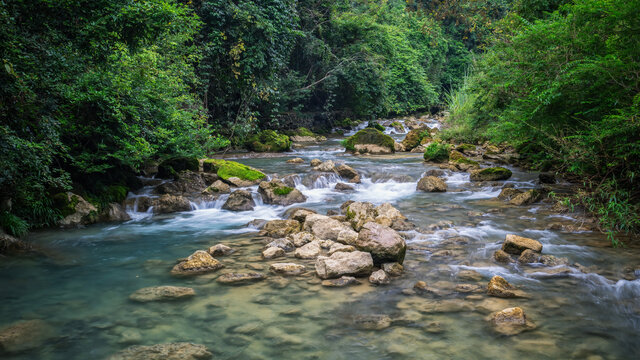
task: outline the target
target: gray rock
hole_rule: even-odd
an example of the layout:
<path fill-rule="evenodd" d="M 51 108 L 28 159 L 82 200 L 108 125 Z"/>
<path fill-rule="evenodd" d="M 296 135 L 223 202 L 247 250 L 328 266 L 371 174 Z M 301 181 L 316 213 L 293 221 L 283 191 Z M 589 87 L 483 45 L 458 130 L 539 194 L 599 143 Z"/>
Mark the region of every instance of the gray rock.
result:
<path fill-rule="evenodd" d="M 370 253 L 359 251 L 355 251 L 353 252 L 339 252 L 335 253 L 329 257 L 319 256 L 316 261 L 315 266 L 317 275 L 322 279 L 337 278 L 344 275 L 357 276 L 363 276 L 368 275 L 371 273 L 373 266 L 373 260 Z"/>
<path fill-rule="evenodd" d="M 270 271 L 280 275 L 290 276 L 294 276 L 302 274 L 306 271 L 306 267 L 303 265 L 292 263 L 275 263 L 270 265 Z"/>
<path fill-rule="evenodd" d="M 308 243 L 301 247 L 295 250 L 294 255 L 296 258 L 305 259 L 311 259 L 315 258 L 319 255 L 321 251 L 321 247 L 319 241 L 313 241 Z"/>
<path fill-rule="evenodd" d="M 307 198 L 298 190 L 288 186 L 279 180 L 274 180 L 270 181 L 264 181 L 260 183 L 258 190 L 265 204 L 273 204 L 287 206 L 292 204 L 305 202 Z"/>
<path fill-rule="evenodd" d="M 368 222 L 363 227 L 356 240 L 353 244 L 358 250 L 370 252 L 373 258 L 375 264 L 380 265 L 387 262 L 396 262 L 402 265 L 406 251 L 406 243 L 402 237 L 394 230 L 388 227 L 372 222 Z"/>
<path fill-rule="evenodd" d="M 163 301 L 178 300 L 192 297 L 196 295 L 194 289 L 187 287 L 165 286 L 159 286 L 157 287 L 150 287 L 142 288 L 136 291 L 129 296 L 129 299 L 139 302 Z"/>
<path fill-rule="evenodd" d="M 208 249 L 208 253 L 213 256 L 224 256 L 232 254 L 235 250 L 228 246 L 223 244 L 217 244 L 213 246 L 212 246 Z"/>
<path fill-rule="evenodd" d="M 229 195 L 229 197 L 222 207 L 223 209 L 233 211 L 250 211 L 255 207 L 255 203 L 252 197 L 251 193 L 245 190 L 237 190 Z"/>
<path fill-rule="evenodd" d="M 265 249 L 272 247 L 278 247 L 282 249 L 286 252 L 290 252 L 294 250 L 295 250 L 295 248 L 294 244 L 290 241 L 286 239 L 277 239 L 270 242 L 266 245 L 265 244 Z"/>
<path fill-rule="evenodd" d="M 331 279 L 323 280 L 321 283 L 322 286 L 327 287 L 345 287 L 359 284 L 359 282 L 355 277 L 347 276 L 342 276 L 342 277 L 335 279 Z"/>
<path fill-rule="evenodd" d="M 288 235 L 300 232 L 301 228 L 301 224 L 297 221 L 293 220 L 271 220 L 266 223 L 262 229 L 262 233 L 267 236 L 278 238 L 282 238 Z"/>
<path fill-rule="evenodd" d="M 223 284 L 230 284 L 235 285 L 255 282 L 258 281 L 263 280 L 267 277 L 264 274 L 255 272 L 248 273 L 227 273 L 220 276 L 216 279 L 217 282 Z"/>
<path fill-rule="evenodd" d="M 277 247 L 270 247 L 262 252 L 262 257 L 265 259 L 271 259 L 284 256 L 286 255 L 285 251 L 281 248 Z"/>
<path fill-rule="evenodd" d="M 374 272 L 369 276 L 369 282 L 375 285 L 385 285 L 390 283 L 390 279 L 386 272 L 383 270 L 379 270 Z"/>
<path fill-rule="evenodd" d="M 370 330 L 381 330 L 387 328 L 391 325 L 391 318 L 387 315 L 382 315 L 374 314 L 372 315 L 361 315 L 355 316 L 353 321 L 355 326 L 361 329 Z"/>
<path fill-rule="evenodd" d="M 419 180 L 417 186 L 417 190 L 428 192 L 447 192 L 447 186 L 445 182 L 441 179 L 437 177 L 433 176 L 425 176 Z"/>

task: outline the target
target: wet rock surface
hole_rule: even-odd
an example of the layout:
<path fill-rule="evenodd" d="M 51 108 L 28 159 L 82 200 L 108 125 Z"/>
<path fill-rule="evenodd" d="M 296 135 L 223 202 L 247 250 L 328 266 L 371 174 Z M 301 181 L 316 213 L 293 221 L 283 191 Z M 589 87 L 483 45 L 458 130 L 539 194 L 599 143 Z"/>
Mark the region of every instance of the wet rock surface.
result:
<path fill-rule="evenodd" d="M 149 287 L 140 289 L 136 291 L 129 296 L 129 299 L 138 302 L 165 301 L 185 299 L 196 295 L 194 289 L 188 287 L 166 286 L 159 286 L 157 287 Z"/>

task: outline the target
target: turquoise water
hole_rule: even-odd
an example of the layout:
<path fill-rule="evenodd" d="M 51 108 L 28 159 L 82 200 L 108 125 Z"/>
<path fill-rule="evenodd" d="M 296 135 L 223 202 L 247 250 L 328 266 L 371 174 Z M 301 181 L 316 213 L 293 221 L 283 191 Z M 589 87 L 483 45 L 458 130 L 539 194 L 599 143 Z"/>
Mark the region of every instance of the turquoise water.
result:
<path fill-rule="evenodd" d="M 343 153 L 336 138 L 322 144 L 299 149 L 294 153 L 261 158 L 242 158 L 241 154 L 230 156 L 273 175 L 297 174 L 308 202 L 300 205 L 321 212 L 337 208 L 346 200 L 390 202 L 424 231 L 409 233 L 404 275 L 383 288 L 370 286 L 365 277 L 358 286 L 335 289 L 322 287 L 312 271 L 299 277 L 284 278 L 271 275 L 262 282 L 239 286 L 224 286 L 214 280 L 224 272 L 259 271 L 267 274 L 271 262 L 259 258 L 263 244 L 254 229 L 245 226 L 251 219 L 280 219 L 287 208 L 261 205 L 251 212 L 234 213 L 215 208 L 216 204 L 199 204 L 200 210 L 162 216 L 146 217 L 120 224 L 94 225 L 82 229 L 39 231 L 28 238 L 47 252 L 48 257 L 0 259 L 0 327 L 24 319 L 43 319 L 54 328 L 54 334 L 36 349 L 1 356 L 8 359 L 71 359 L 104 358 L 129 346 L 184 341 L 203 344 L 220 359 L 570 359 L 632 359 L 640 352 L 637 333 L 640 328 L 640 281 L 621 280 L 625 266 L 638 266 L 638 249 L 612 250 L 601 233 L 566 233 L 544 230 L 550 222 L 571 221 L 548 212 L 547 204 L 513 208 L 493 199 L 501 188 L 472 184 L 465 173 L 448 174 L 449 193 L 415 193 L 416 182 L 430 166 L 421 162 L 421 154 L 358 157 Z M 497 265 L 490 258 L 499 247 L 508 232 L 541 240 L 545 253 L 565 257 L 586 267 L 586 273 L 576 269 L 566 277 L 548 277 L 542 268 Z M 227 267 L 219 272 L 186 279 L 173 277 L 168 273 L 178 259 L 220 242 L 239 250 L 230 256 L 219 258 Z M 363 181 L 351 195 L 332 191 L 337 177 L 316 177 L 307 164 L 311 158 L 330 159 L 347 163 L 363 175 Z M 521 306 L 538 328 L 512 337 L 497 336 L 485 320 L 491 312 L 513 306 Z M 163 285 L 190 286 L 198 295 L 185 301 L 140 304 L 129 301 L 128 296 L 138 288 Z M 531 296 L 525 299 L 501 299 L 489 297 L 483 291 L 462 294 L 453 290 L 457 284 L 472 284 L 484 288 L 490 278 L 498 273 Z M 357 316 L 388 314 L 392 326 L 381 330 L 367 330 L 357 327 Z M 532 188 L 537 175 L 514 169 L 514 177 L 508 181 L 521 188 Z M 437 290 L 437 295 L 405 295 L 419 279 Z M 285 261 L 301 263 L 313 270 L 313 261 L 295 259 L 290 253 Z M 295 166 L 284 161 L 294 157 L 304 157 L 307 163 Z M 464 236 L 466 244 L 446 240 L 453 236 Z M 431 224 L 440 223 L 437 230 L 428 230 Z M 468 278 L 469 270 L 478 273 Z"/>

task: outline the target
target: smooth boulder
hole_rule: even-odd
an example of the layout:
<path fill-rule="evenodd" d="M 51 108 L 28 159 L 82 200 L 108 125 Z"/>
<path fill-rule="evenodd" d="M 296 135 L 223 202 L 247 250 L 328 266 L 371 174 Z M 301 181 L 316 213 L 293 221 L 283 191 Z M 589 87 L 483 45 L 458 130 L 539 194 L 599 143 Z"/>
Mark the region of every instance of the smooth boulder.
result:
<path fill-rule="evenodd" d="M 371 274 L 373 267 L 373 259 L 370 253 L 359 251 L 352 252 L 336 252 L 329 257 L 321 256 L 317 258 L 315 265 L 316 272 L 319 277 L 323 279 L 338 278 L 345 275 L 350 276 L 365 276 Z"/>
<path fill-rule="evenodd" d="M 524 297 L 524 293 L 518 290 L 504 279 L 500 276 L 496 275 L 490 281 L 487 287 L 487 295 L 491 296 L 503 298 L 507 298 Z"/>
<path fill-rule="evenodd" d="M 252 197 L 251 193 L 245 190 L 237 190 L 229 195 L 229 197 L 223 205 L 222 208 L 226 210 L 235 211 L 250 211 L 255 207 L 255 203 Z"/>
<path fill-rule="evenodd" d="M 447 186 L 445 182 L 441 179 L 437 177 L 433 176 L 425 176 L 419 180 L 416 189 L 427 192 L 447 192 Z"/>
<path fill-rule="evenodd" d="M 367 222 L 359 233 L 355 243 L 351 244 L 355 246 L 358 250 L 370 252 L 374 260 L 374 263 L 378 265 L 388 262 L 396 262 L 402 265 L 406 251 L 406 243 L 402 237 L 394 230 L 388 227 L 372 222 Z"/>

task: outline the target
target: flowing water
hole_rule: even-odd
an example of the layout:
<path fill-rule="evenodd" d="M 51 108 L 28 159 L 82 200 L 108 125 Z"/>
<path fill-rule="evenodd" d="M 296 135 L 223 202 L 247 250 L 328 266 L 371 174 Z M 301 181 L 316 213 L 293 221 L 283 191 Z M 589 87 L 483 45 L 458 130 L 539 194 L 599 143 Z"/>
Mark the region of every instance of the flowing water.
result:
<path fill-rule="evenodd" d="M 281 219 L 287 207 L 259 204 L 254 211 L 234 213 L 220 209 L 224 199 L 193 205 L 194 211 L 167 215 L 134 212 L 133 220 L 121 224 L 95 225 L 80 229 L 44 231 L 32 234 L 29 240 L 46 250 L 48 258 L 8 258 L 0 260 L 0 326 L 27 319 L 44 319 L 56 332 L 43 346 L 25 352 L 0 355 L 8 359 L 71 359 L 104 358 L 128 346 L 184 341 L 203 344 L 220 359 L 633 359 L 640 353 L 640 280 L 622 280 L 625 267 L 638 265 L 638 248 L 612 249 L 603 235 L 589 232 L 569 233 L 545 230 L 550 222 L 573 222 L 571 216 L 553 214 L 545 204 L 514 208 L 494 199 L 501 187 L 470 183 L 467 173 L 447 173 L 448 193 L 415 192 L 417 180 L 433 166 L 423 163 L 420 153 L 383 156 L 355 156 L 345 153 L 334 137 L 327 142 L 268 157 L 229 156 L 278 177 L 297 173 L 298 188 L 309 198 L 302 206 L 321 212 L 338 209 L 345 200 L 390 202 L 422 230 L 407 233 L 408 248 L 403 276 L 382 287 L 372 287 L 364 277 L 360 285 L 344 288 L 324 288 L 312 271 L 302 276 L 285 278 L 271 275 L 264 281 L 240 286 L 221 285 L 214 280 L 223 272 L 261 271 L 267 275 L 270 262 L 297 262 L 313 270 L 313 261 L 295 259 L 290 252 L 286 259 L 261 260 L 262 242 L 256 238 L 257 229 L 245 225 L 253 219 Z M 491 257 L 509 232 L 542 241 L 544 252 L 581 264 L 562 276 L 549 272 L 549 268 L 496 264 Z M 168 272 L 177 260 L 221 242 L 239 251 L 221 260 L 227 267 L 215 273 L 185 279 L 172 277 Z M 519 305 L 538 328 L 509 338 L 494 334 L 486 319 L 491 312 Z M 314 158 L 344 162 L 359 171 L 363 179 L 354 192 L 342 193 L 332 189 L 340 179 L 336 176 L 317 176 L 307 163 Z M 192 286 L 198 295 L 186 301 L 138 304 L 127 299 L 138 288 L 163 285 Z M 530 295 L 523 299 L 488 298 L 483 290 L 490 278 L 497 273 Z M 380 331 L 357 328 L 354 317 L 384 314 L 392 319 L 391 326 Z M 508 182 L 519 188 L 534 188 L 537 175 L 513 168 L 514 175 Z M 437 292 L 430 295 L 416 295 L 406 291 L 421 279 Z M 474 284 L 481 290 L 469 293 L 453 291 L 458 284 Z M 302 156 L 307 164 L 287 164 L 284 160 Z M 389 131 L 398 140 L 405 135 Z"/>

